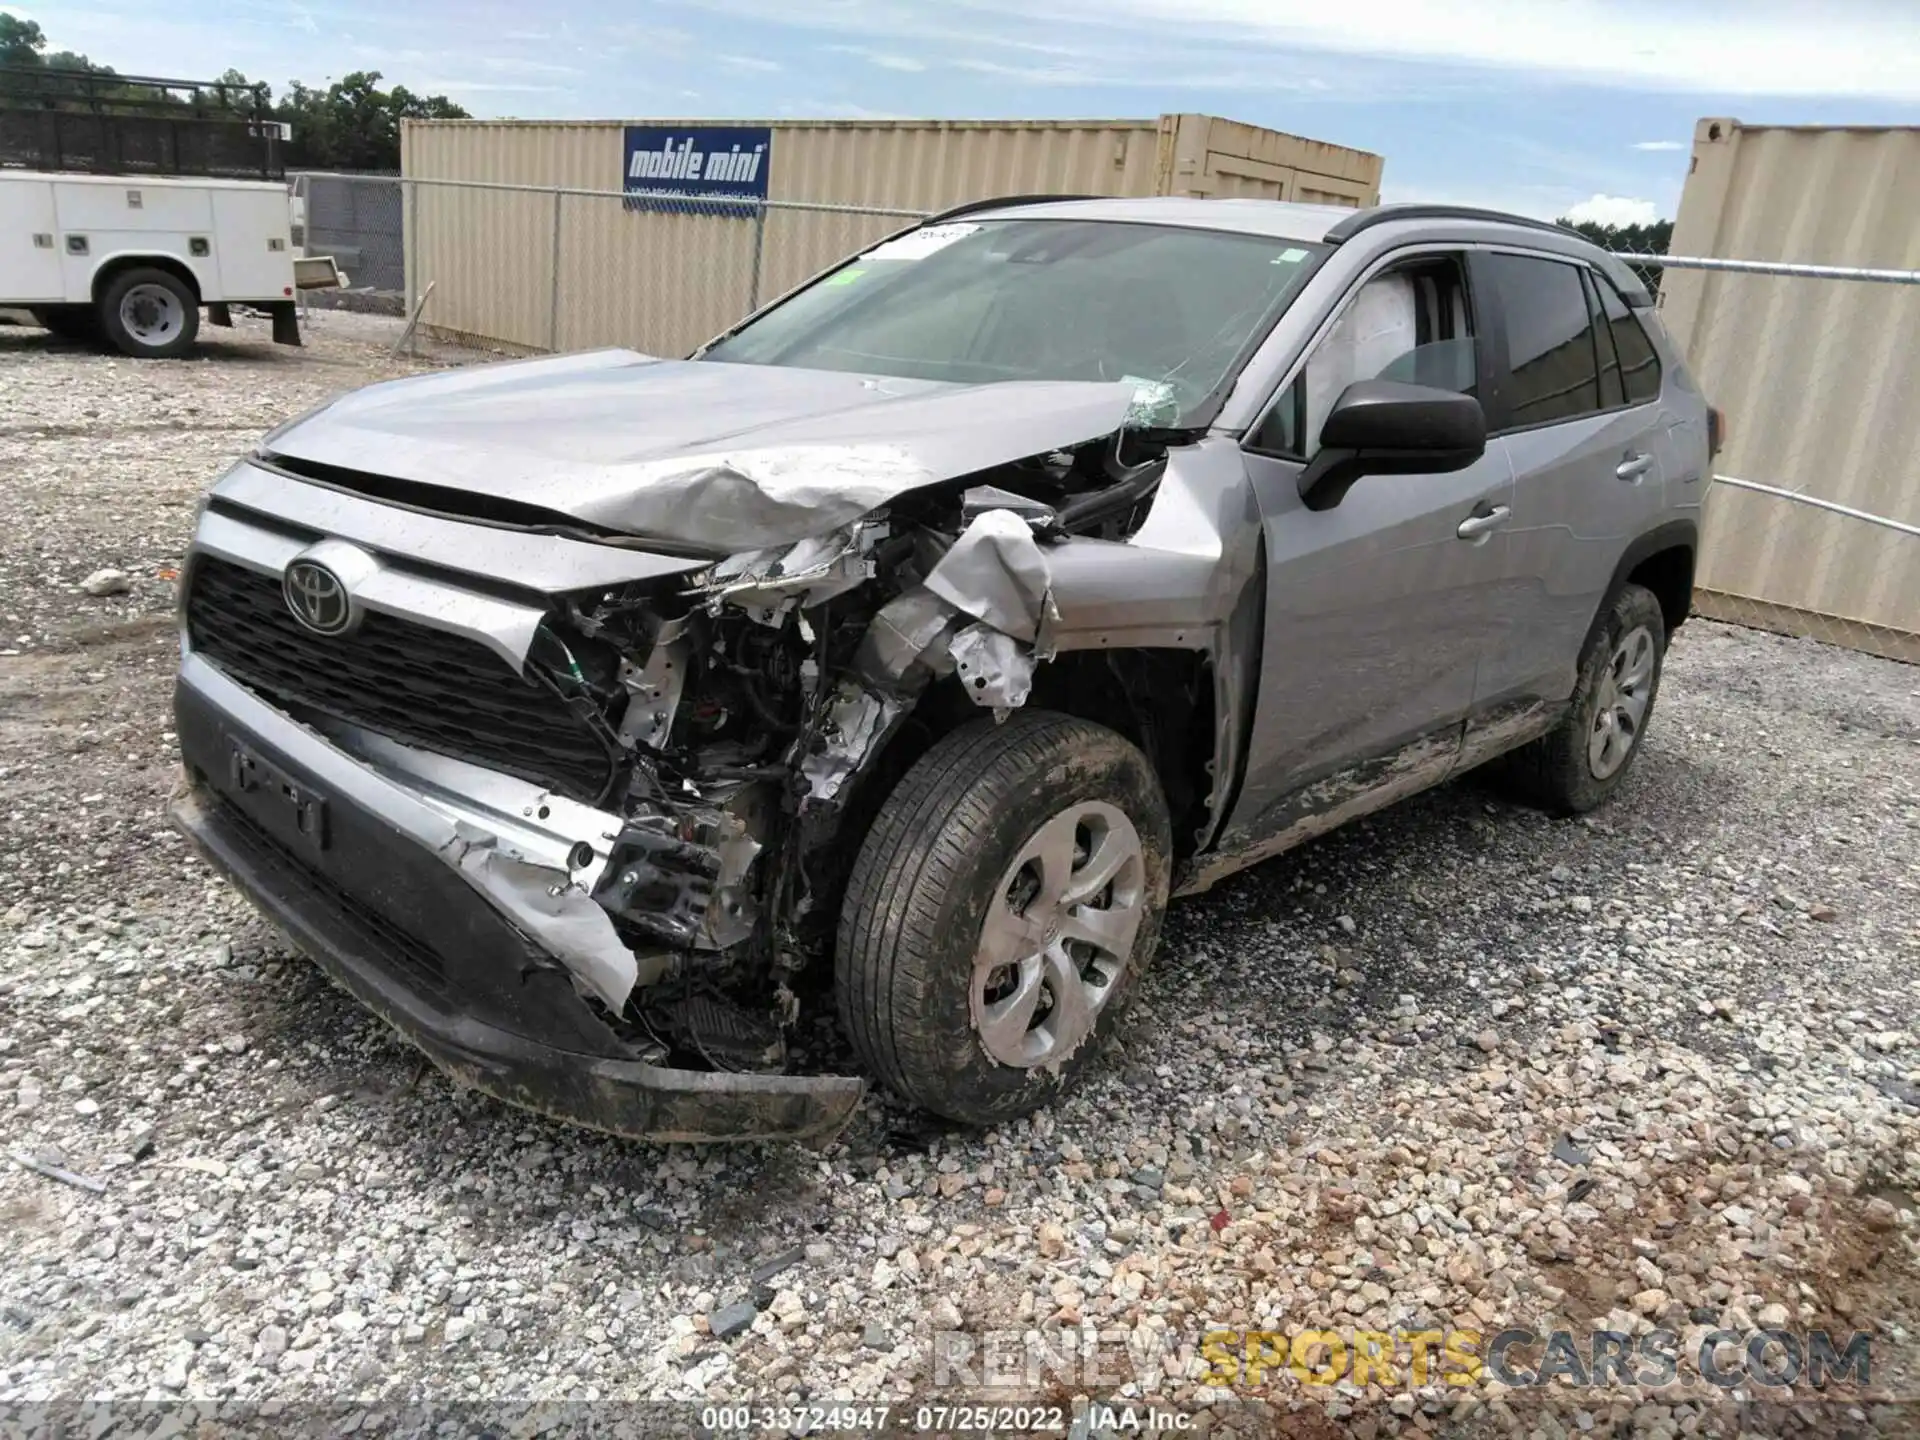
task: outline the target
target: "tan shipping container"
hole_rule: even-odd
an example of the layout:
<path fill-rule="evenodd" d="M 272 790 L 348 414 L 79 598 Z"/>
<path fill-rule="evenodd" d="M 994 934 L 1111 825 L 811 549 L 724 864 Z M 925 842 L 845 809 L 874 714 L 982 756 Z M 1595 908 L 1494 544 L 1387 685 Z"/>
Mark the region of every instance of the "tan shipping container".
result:
<path fill-rule="evenodd" d="M 1729 415 L 1730 443 L 1714 464 L 1718 473 L 1808 494 L 1908 524 L 1920 524 L 1920 285 L 1675 270 L 1662 280 L 1661 310 L 1710 401 Z M 1712 117 L 1696 124 L 1691 163 L 1670 248 L 1673 255 L 1905 270 L 1920 269 L 1920 128 L 1754 126 Z M 1786 500 L 1721 485 L 1709 492 L 1697 582 L 1702 613 L 1920 660 L 1920 552 L 1911 536 Z"/>
<path fill-rule="evenodd" d="M 412 186 L 406 201 L 408 286 L 416 296 L 433 282 L 425 323 L 437 331 L 528 350 L 572 350 L 619 343 L 662 356 L 684 354 L 752 309 L 923 213 L 990 196 L 1033 193 L 1253 197 L 1361 207 L 1377 204 L 1383 160 L 1377 155 L 1204 115 L 1178 114 L 1145 121 L 406 121 L 401 135 L 404 177 L 466 184 Z M 872 208 L 897 214 L 771 206 L 763 219 L 630 208 L 621 200 L 626 125 L 761 126 L 771 128 L 770 202 Z M 475 184 L 540 187 L 534 190 L 487 189 Z"/>

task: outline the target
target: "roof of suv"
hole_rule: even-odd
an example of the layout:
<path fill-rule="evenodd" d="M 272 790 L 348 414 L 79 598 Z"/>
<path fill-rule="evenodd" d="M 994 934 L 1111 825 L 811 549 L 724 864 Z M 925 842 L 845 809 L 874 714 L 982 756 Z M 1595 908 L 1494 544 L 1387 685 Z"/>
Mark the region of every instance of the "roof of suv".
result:
<path fill-rule="evenodd" d="M 1014 199 L 1004 206 L 969 207 L 969 218 L 1008 218 L 1077 219 L 1164 224 L 1265 235 L 1283 239 L 1320 241 L 1333 226 L 1357 213 L 1350 208 L 1248 199 L 1205 199 L 1189 197 L 1145 197 L 1046 200 L 1026 203 Z"/>
<path fill-rule="evenodd" d="M 1147 197 L 1123 198 L 1009 197 L 1003 201 L 981 201 L 932 218 L 933 223 L 951 217 L 1073 219 L 1174 225 L 1336 245 L 1375 225 L 1412 222 L 1481 224 L 1523 230 L 1546 248 L 1598 261 L 1634 306 L 1652 303 L 1640 279 L 1626 266 L 1576 232 L 1548 222 L 1492 210 L 1442 204 L 1398 203 L 1361 209 L 1246 198 Z"/>

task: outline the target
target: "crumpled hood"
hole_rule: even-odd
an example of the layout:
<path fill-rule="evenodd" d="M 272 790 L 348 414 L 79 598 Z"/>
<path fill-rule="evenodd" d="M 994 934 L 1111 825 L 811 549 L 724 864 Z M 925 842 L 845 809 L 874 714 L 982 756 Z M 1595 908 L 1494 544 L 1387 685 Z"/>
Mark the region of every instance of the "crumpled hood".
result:
<path fill-rule="evenodd" d="M 1132 383 L 1024 382 L 964 385 L 766 366 L 658 360 L 627 350 L 607 350 L 547 359 L 480 366 L 379 384 L 352 393 L 268 436 L 265 449 L 287 457 L 529 504 L 596 525 L 723 554 L 787 543 L 824 533 L 909 490 L 1111 433 L 1123 426 L 1136 392 Z"/>

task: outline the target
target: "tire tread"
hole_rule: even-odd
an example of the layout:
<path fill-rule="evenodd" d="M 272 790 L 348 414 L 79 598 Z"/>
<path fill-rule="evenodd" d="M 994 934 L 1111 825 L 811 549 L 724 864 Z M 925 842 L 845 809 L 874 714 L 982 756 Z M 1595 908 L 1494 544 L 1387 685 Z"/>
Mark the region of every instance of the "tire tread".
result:
<path fill-rule="evenodd" d="M 1113 731 L 1061 713 L 1018 711 L 1002 725 L 988 721 L 966 724 L 941 739 L 914 764 L 883 803 L 856 859 L 846 891 L 836 950 L 835 985 L 844 1034 L 883 1085 L 927 1110 L 954 1114 L 953 1097 L 931 1092 L 928 1078 L 940 1072 L 937 1023 L 929 1011 L 929 985 L 948 939 L 939 932 L 940 910 L 969 863 L 991 839 L 995 818 L 1020 793 L 1022 782 L 1069 753 L 1083 756 L 1110 746 L 1145 766 L 1144 757 Z"/>
<path fill-rule="evenodd" d="M 1496 772 L 1501 785 L 1517 800 L 1556 815 L 1569 816 L 1588 812 L 1604 801 L 1631 770 L 1642 740 L 1637 740 L 1627 762 L 1605 781 L 1596 780 L 1587 768 L 1585 719 L 1589 700 L 1620 637 L 1636 625 L 1650 625 L 1656 640 L 1656 667 L 1645 722 L 1651 722 L 1664 663 L 1666 639 L 1663 614 L 1658 599 L 1644 587 L 1630 582 L 1614 597 L 1583 654 L 1576 686 L 1566 714 L 1553 730 L 1499 758 Z"/>

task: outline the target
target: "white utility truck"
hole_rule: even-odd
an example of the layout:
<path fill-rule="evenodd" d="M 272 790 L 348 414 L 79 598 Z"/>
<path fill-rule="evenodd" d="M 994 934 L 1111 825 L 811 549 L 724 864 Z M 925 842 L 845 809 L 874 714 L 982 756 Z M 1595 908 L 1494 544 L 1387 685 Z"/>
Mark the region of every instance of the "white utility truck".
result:
<path fill-rule="evenodd" d="M 191 102 L 126 101 L 129 85 L 187 88 L 192 82 L 136 82 L 120 77 L 112 97 L 46 90 L 45 71 L 30 94 L 0 81 L 0 307 L 26 310 L 44 327 L 66 338 L 101 338 L 129 356 L 173 357 L 193 346 L 203 307 L 214 324 L 231 325 L 230 306 L 243 304 L 269 313 L 276 342 L 299 344 L 295 292 L 344 283 L 330 257 L 302 257 L 294 240 L 295 202 L 279 172 L 277 126 L 224 107 L 194 115 Z"/>

